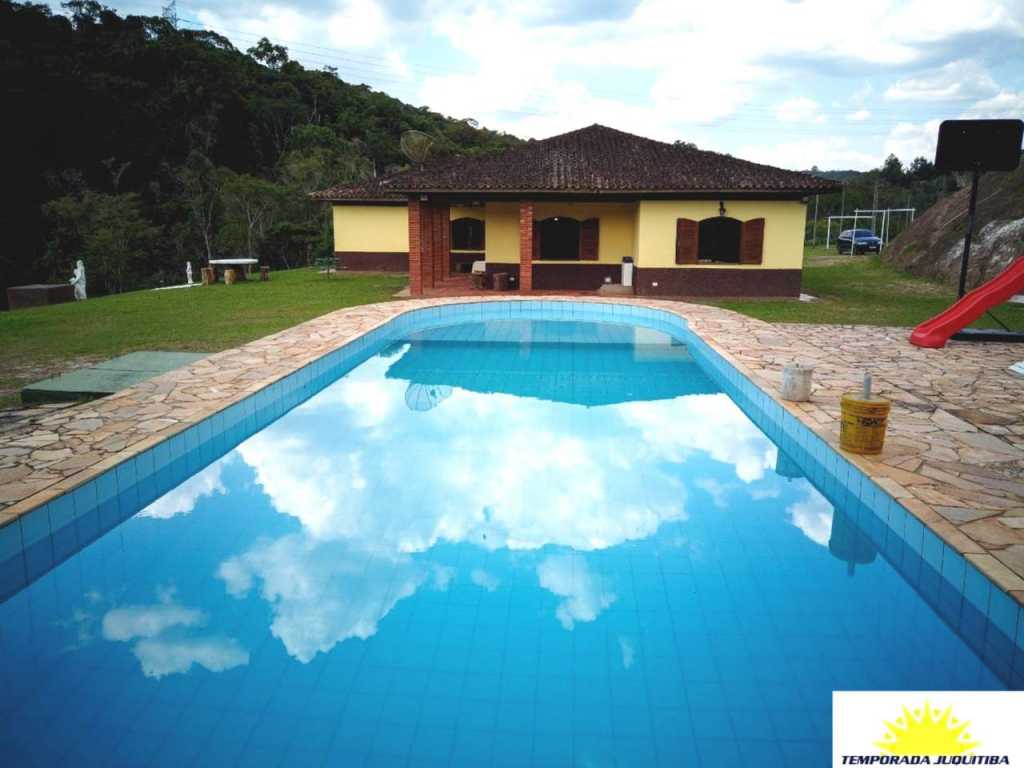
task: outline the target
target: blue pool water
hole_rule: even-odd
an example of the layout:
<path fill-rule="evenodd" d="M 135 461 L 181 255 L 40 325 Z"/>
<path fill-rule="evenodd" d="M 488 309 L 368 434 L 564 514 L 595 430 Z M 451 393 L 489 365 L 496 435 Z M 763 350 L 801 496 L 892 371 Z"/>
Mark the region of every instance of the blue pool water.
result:
<path fill-rule="evenodd" d="M 1019 651 L 982 611 L 955 589 L 918 528 L 915 549 L 908 524 L 896 538 L 861 500 L 823 474 L 804 441 L 768 436 L 722 387 L 697 348 L 658 330 L 619 324 L 509 318 L 409 332 L 369 350 L 354 369 L 218 458 L 216 452 L 182 456 L 193 476 L 140 508 L 149 481 L 125 485 L 94 513 L 61 530 L 50 508 L 51 533 L 17 561 L 27 576 L 0 606 L 0 752 L 6 765 L 803 766 L 828 763 L 833 689 L 994 689 L 1019 686 Z"/>

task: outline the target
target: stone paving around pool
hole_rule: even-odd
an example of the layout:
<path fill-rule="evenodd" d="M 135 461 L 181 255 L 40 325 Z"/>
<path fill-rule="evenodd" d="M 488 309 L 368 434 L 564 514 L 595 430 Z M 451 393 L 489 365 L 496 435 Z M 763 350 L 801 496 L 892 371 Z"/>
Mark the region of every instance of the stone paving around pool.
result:
<path fill-rule="evenodd" d="M 770 324 L 714 307 L 670 301 L 572 297 L 573 301 L 627 302 L 674 312 L 688 320 L 690 327 L 765 391 L 776 397 L 783 364 L 799 360 L 816 365 L 816 387 L 810 403 L 781 403 L 838 450 L 839 398 L 844 391 L 858 390 L 864 371 L 873 373 L 877 393 L 894 401 L 885 451 L 879 457 L 847 457 L 948 543 L 967 557 L 996 584 L 1024 604 L 1024 379 L 1009 372 L 1007 367 L 1024 357 L 1024 348 L 1009 345 L 954 342 L 941 350 L 921 350 L 907 343 L 908 328 Z M 200 420 L 257 391 L 405 311 L 447 303 L 530 299 L 504 295 L 496 298 L 440 298 L 390 302 L 340 310 L 150 380 L 100 400 L 67 408 L 30 410 L 23 418 L 0 423 L 0 525 L 10 524 L 21 515 Z"/>

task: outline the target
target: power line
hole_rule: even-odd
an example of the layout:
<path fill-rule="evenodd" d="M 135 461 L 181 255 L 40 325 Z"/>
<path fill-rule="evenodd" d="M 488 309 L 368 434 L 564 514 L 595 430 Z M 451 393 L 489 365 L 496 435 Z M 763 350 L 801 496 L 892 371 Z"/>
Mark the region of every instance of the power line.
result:
<path fill-rule="evenodd" d="M 277 41 L 285 44 L 292 50 L 321 64 L 326 63 L 355 76 L 400 87 L 413 87 L 417 80 L 396 71 L 393 61 L 384 58 L 358 54 L 332 47 L 274 36 Z M 884 119 L 873 117 L 862 122 L 870 124 L 862 127 L 858 121 L 851 124 L 848 118 L 858 110 L 851 108 L 815 108 L 813 117 L 823 116 L 844 121 L 844 132 L 865 135 L 882 135 L 885 131 L 867 130 L 877 126 L 893 127 L 901 123 L 922 121 L 922 116 L 897 109 L 870 107 L 872 115 L 880 114 L 889 115 Z M 787 124 L 777 117 L 779 107 L 746 105 L 729 114 L 741 118 L 748 124 Z M 476 72 L 418 64 L 404 66 L 411 73 L 418 73 L 420 81 L 428 76 L 451 76 L 474 77 Z M 588 88 L 590 94 L 627 101 L 631 98 L 647 100 L 653 99 L 651 94 L 632 91 L 610 91 Z M 221 30 L 225 33 L 256 41 L 265 36 L 252 32 L 221 26 Z M 810 135 L 816 135 L 827 129 L 824 125 L 820 128 L 805 124 L 796 128 L 788 127 L 787 132 L 803 131 Z M 976 103 L 978 98 L 943 99 L 942 104 Z M 196 19 L 180 18 L 182 22 L 205 30 L 207 24 Z M 660 100 L 677 101 L 689 101 L 682 97 L 664 96 Z M 520 114 L 553 114 L 527 111 Z M 322 52 L 331 56 L 327 59 Z M 535 94 L 531 99 L 540 98 Z"/>

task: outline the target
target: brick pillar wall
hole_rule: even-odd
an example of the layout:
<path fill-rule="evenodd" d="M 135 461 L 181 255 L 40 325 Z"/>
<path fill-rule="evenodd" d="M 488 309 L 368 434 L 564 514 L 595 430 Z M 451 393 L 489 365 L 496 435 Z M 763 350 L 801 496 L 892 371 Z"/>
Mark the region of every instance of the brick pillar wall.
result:
<path fill-rule="evenodd" d="M 448 205 L 432 204 L 431 219 L 432 226 L 431 233 L 433 287 L 446 277 L 445 267 L 447 263 L 447 251 L 446 247 L 449 222 Z"/>
<path fill-rule="evenodd" d="M 450 207 L 448 204 L 438 205 L 438 216 L 440 220 L 441 234 L 440 251 L 441 249 L 441 262 L 440 271 L 436 278 L 438 280 L 442 280 L 448 278 L 451 272 L 450 257 L 450 249 L 451 251 L 450 238 L 451 227 L 450 220 Z"/>
<path fill-rule="evenodd" d="M 521 201 L 519 219 L 519 245 L 520 255 L 519 288 L 521 292 L 532 292 L 532 268 L 534 241 L 534 206 L 532 202 Z"/>
<path fill-rule="evenodd" d="M 410 198 L 408 202 L 408 226 L 410 292 L 412 296 L 423 296 L 422 270 L 423 256 L 422 227 L 423 206 L 419 200 Z"/>
<path fill-rule="evenodd" d="M 421 262 L 422 284 L 424 291 L 434 287 L 435 262 L 436 256 L 435 225 L 435 209 L 433 204 L 429 202 L 422 203 L 421 226 L 422 257 Z"/>

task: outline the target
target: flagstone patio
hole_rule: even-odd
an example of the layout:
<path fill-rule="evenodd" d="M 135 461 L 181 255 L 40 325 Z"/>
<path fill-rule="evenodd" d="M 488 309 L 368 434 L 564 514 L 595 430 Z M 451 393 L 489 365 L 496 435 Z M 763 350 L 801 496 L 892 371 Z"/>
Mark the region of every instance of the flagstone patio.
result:
<path fill-rule="evenodd" d="M 1007 367 L 1024 357 L 1024 348 L 1011 345 L 952 343 L 943 350 L 921 350 L 907 343 L 907 328 L 770 324 L 714 307 L 671 301 L 614 299 L 675 312 L 766 392 L 776 395 L 783 364 L 797 360 L 815 364 L 817 385 L 811 403 L 782 403 L 804 422 L 837 447 L 840 394 L 859 388 L 864 371 L 873 373 L 876 392 L 894 401 L 885 451 L 879 457 L 848 457 L 907 508 L 1017 600 L 1024 604 L 1024 379 L 1009 372 Z M 453 302 L 520 299 L 508 294 L 491 297 L 453 297 L 390 302 L 340 310 L 134 386 L 103 399 L 67 408 L 26 410 L 20 417 L 0 422 L 0 526 L 12 523 L 21 515 L 190 425 L 262 388 L 407 310 Z M 610 299 L 574 297 L 570 300 L 606 301 Z"/>

